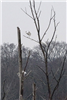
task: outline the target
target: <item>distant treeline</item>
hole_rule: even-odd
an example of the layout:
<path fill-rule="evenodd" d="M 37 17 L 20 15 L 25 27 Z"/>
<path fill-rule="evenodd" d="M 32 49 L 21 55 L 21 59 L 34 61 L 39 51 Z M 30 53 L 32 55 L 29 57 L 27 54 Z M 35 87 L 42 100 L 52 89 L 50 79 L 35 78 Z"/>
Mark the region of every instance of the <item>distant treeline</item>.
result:
<path fill-rule="evenodd" d="M 1 100 L 18 100 L 19 96 L 19 79 L 17 75 L 18 71 L 19 73 L 18 56 L 18 48 L 15 44 L 11 43 L 12 44 L 4 43 L 5 44 L 1 45 Z M 43 71 L 39 69 L 38 65 L 45 70 L 44 65 L 43 56 L 41 51 L 39 45 L 35 47 L 31 50 L 29 48 L 25 48 L 22 44 L 22 64 L 23 68 L 25 66 L 28 55 L 29 49 L 31 52 L 31 53 L 27 68 L 26 67 L 26 72 L 27 74 L 30 70 L 31 71 L 28 77 L 25 78 L 24 83 L 24 100 L 32 100 L 32 85 L 35 81 L 37 89 L 36 92 L 36 100 L 43 100 L 42 97 L 46 99 L 44 100 L 48 100 L 47 85 L 46 80 L 46 76 L 45 78 Z M 49 47 L 48 61 L 48 65 L 50 77 L 50 81 L 52 82 L 51 87 L 53 89 L 55 83 L 56 85 L 56 81 L 52 79 L 54 78 L 53 77 L 50 71 L 51 71 L 51 68 L 55 74 L 56 72 L 56 77 L 58 77 L 60 72 L 61 66 L 61 64 L 63 60 L 65 52 L 66 49 L 67 51 L 67 44 L 63 42 L 59 43 L 60 42 L 52 42 L 50 48 Z M 62 78 L 58 88 L 54 95 L 54 96 L 53 100 L 64 100 L 64 99 L 67 95 L 67 60 L 66 58 L 65 65 L 65 72 Z M 46 51 L 47 45 L 46 47 L 43 43 L 44 47 L 45 53 Z M 48 46 L 48 42 L 46 42 L 47 44 Z"/>

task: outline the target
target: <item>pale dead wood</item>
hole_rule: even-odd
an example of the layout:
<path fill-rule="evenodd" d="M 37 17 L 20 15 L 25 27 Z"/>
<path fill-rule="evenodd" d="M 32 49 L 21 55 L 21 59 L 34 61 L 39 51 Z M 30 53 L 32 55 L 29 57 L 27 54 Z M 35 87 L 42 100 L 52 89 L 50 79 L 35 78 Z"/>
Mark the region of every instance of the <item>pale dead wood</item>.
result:
<path fill-rule="evenodd" d="M 18 47 L 19 59 L 19 71 L 20 75 L 19 82 L 19 100 L 23 100 L 23 84 L 24 80 L 23 82 L 24 78 L 24 75 L 22 73 L 22 57 L 21 44 L 21 36 L 20 29 L 21 28 L 17 27 L 18 37 Z"/>
<path fill-rule="evenodd" d="M 36 100 L 36 84 L 34 82 L 32 88 L 33 86 L 33 96 L 32 100 Z"/>

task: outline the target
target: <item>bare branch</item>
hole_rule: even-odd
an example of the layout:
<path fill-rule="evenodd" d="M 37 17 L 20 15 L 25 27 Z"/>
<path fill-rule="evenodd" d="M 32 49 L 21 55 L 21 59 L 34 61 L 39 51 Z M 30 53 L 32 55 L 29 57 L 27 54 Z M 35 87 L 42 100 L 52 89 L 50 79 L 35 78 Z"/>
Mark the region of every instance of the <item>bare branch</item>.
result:
<path fill-rule="evenodd" d="M 52 68 L 51 71 L 53 76 L 53 80 L 54 78 L 57 83 L 58 81 L 55 76 L 55 73 L 54 75 Z"/>
<path fill-rule="evenodd" d="M 33 89 L 33 94 L 32 92 L 33 95 L 32 100 L 36 100 L 36 84 L 34 82 L 32 87 Z"/>
<path fill-rule="evenodd" d="M 52 43 L 53 40 L 55 35 L 57 26 L 58 26 L 59 22 L 58 22 L 56 26 L 55 19 L 55 15 L 54 17 L 54 30 L 53 35 L 48 45 L 48 47 L 47 52 L 49 48 L 51 43 Z"/>
<path fill-rule="evenodd" d="M 38 8 L 37 13 L 37 15 L 39 11 L 41 6 L 42 1 L 41 1 Z"/>
<path fill-rule="evenodd" d="M 37 41 L 31 38 L 24 35 L 23 34 L 24 37 L 29 39 L 33 41 L 38 43 L 39 45 L 39 41 Z M 44 49 L 44 46 L 42 44 L 46 45 L 44 44 L 46 43 L 41 42 L 43 43 L 41 44 Z M 43 60 L 43 62 L 44 62 L 44 61 Z"/>
<path fill-rule="evenodd" d="M 39 42 L 31 38 L 24 35 L 23 36 L 35 42 L 39 43 Z"/>
<path fill-rule="evenodd" d="M 35 8 L 35 0 L 33 0 L 33 8 Z"/>
<path fill-rule="evenodd" d="M 37 67 L 41 69 L 44 74 L 46 74 L 46 73 L 41 67 L 37 65 Z"/>
<path fill-rule="evenodd" d="M 25 100 L 27 100 L 32 94 L 32 93 L 28 96 L 27 97 Z"/>
<path fill-rule="evenodd" d="M 24 77 L 27 78 L 32 71 L 30 70 L 26 76 Z"/>
<path fill-rule="evenodd" d="M 22 11 L 32 19 L 33 19 L 28 13 L 21 8 Z"/>
<path fill-rule="evenodd" d="M 29 52 L 26 64 L 24 68 L 24 72 L 25 71 L 28 64 L 28 63 L 30 56 L 30 50 Z"/>
<path fill-rule="evenodd" d="M 38 28 L 37 29 L 38 35 L 40 39 L 40 32 L 39 34 L 40 30 L 39 18 L 38 18 L 35 6 L 35 1 L 33 0 L 34 2 L 33 3 L 34 5 L 33 6 L 36 17 L 37 23 Z M 35 22 L 35 24 L 36 24 L 36 23 Z"/>
<path fill-rule="evenodd" d="M 35 17 L 34 16 L 32 5 L 30 0 L 30 7 L 33 18 L 36 28 L 37 31 L 38 29 Z"/>
<path fill-rule="evenodd" d="M 25 11 L 27 14 L 27 10 L 25 6 Z M 21 8 L 21 10 L 22 10 L 22 9 Z"/>
<path fill-rule="evenodd" d="M 41 5 L 42 2 L 40 2 L 37 12 L 36 14 L 35 3 L 35 1 L 33 0 L 33 7 L 35 11 L 35 15 L 37 15 L 38 15 L 38 19 L 40 17 L 41 11 L 39 12 L 40 9 Z M 37 14 L 39 13 L 39 15 Z M 37 16 L 36 16 L 36 17 L 37 17 Z"/>
<path fill-rule="evenodd" d="M 39 96 L 43 99 L 41 100 L 47 100 L 42 96 L 41 95 Z"/>
<path fill-rule="evenodd" d="M 48 56 L 50 57 L 51 54 L 56 45 L 54 43 L 53 46 Z M 55 41 L 56 42 L 57 35 L 56 34 Z M 50 61 L 52 60 L 50 59 L 49 57 Z"/>
<path fill-rule="evenodd" d="M 39 79 L 36 80 L 41 81 L 46 87 L 46 84 L 43 80 Z"/>
<path fill-rule="evenodd" d="M 32 93 L 28 96 L 27 97 L 25 100 L 26 100 L 32 95 L 34 94 Z M 35 92 L 37 89 L 36 87 Z"/>
<path fill-rule="evenodd" d="M 64 63 L 65 65 L 67 51 L 66 51 L 63 62 L 62 67 L 59 78 L 58 77 L 57 83 L 54 88 L 52 93 L 51 97 L 52 99 L 55 92 L 59 85 L 61 79 L 64 74 L 65 70 L 64 69 Z"/>
<path fill-rule="evenodd" d="M 67 51 L 66 52 L 64 58 L 62 65 L 61 74 L 60 72 L 60 77 L 58 78 L 61 78 L 63 76 L 64 72 L 65 71 L 63 71 L 66 59 Z"/>
<path fill-rule="evenodd" d="M 40 10 L 38 17 L 39 18 L 41 14 L 41 12 Z"/>
<path fill-rule="evenodd" d="M 51 15 L 48 26 L 42 37 L 41 41 L 42 41 L 48 30 L 51 24 L 51 22 L 54 16 L 55 16 L 55 12 L 53 16 L 52 15 L 52 8 L 51 10 Z"/>
<path fill-rule="evenodd" d="M 39 19 L 37 15 L 37 13 L 35 7 L 35 1 L 33 7 L 33 8 L 32 10 L 32 5 L 30 0 L 30 7 L 31 11 L 34 21 L 38 35 L 39 43 L 44 56 L 45 59 L 45 54 L 41 43 L 40 36 L 40 26 Z M 34 14 L 35 12 L 36 18 L 35 20 Z M 33 14 L 33 10 L 34 8 L 34 12 Z M 36 21 L 37 21 L 37 22 L 36 23 Z"/>

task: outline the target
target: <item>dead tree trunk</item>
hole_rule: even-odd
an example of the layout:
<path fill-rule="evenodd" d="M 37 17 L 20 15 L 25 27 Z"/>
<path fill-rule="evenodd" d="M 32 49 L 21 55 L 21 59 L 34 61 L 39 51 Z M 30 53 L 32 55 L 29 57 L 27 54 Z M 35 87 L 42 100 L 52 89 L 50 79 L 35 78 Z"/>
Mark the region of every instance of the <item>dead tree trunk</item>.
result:
<path fill-rule="evenodd" d="M 22 72 L 22 57 L 21 44 L 21 35 L 19 27 L 17 27 L 18 35 L 18 46 L 19 58 L 19 100 L 23 100 L 23 86 L 24 78 L 24 74 Z"/>
<path fill-rule="evenodd" d="M 36 85 L 37 84 L 33 83 L 33 96 L 32 100 L 36 100 Z"/>

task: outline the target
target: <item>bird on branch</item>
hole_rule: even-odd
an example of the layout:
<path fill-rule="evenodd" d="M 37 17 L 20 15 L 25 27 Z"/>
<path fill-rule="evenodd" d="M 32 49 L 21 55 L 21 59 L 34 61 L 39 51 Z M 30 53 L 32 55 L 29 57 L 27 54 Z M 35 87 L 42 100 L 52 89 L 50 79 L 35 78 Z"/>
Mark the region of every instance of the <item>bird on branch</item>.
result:
<path fill-rule="evenodd" d="M 24 75 L 25 77 L 26 73 L 23 69 L 22 72 Z M 20 79 L 20 73 L 18 72 L 17 74 Z"/>
<path fill-rule="evenodd" d="M 26 32 L 28 31 L 24 32 L 29 36 L 31 36 L 31 35 L 30 31 Z"/>

